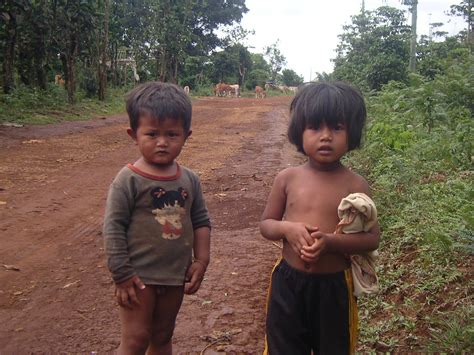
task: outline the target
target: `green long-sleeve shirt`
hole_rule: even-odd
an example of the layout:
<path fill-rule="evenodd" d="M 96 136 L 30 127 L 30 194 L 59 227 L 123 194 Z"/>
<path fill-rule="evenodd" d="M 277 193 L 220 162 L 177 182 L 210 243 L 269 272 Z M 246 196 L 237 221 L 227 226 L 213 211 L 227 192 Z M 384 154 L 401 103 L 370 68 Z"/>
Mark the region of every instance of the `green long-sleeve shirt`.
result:
<path fill-rule="evenodd" d="M 118 173 L 109 188 L 104 219 L 103 233 L 108 267 L 115 282 L 120 283 L 137 274 L 145 284 L 178 286 L 183 285 L 186 271 L 192 259 L 194 229 L 205 226 L 210 226 L 210 220 L 203 196 L 198 176 L 189 169 L 178 165 L 177 175 L 170 177 L 162 177 L 149 175 L 129 164 Z"/>

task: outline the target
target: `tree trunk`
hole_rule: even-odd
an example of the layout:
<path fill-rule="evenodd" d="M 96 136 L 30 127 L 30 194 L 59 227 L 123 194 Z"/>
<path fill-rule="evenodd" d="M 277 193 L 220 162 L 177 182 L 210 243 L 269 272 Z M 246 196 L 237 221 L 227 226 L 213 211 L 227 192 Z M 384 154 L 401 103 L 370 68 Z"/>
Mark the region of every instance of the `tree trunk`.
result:
<path fill-rule="evenodd" d="M 244 91 L 243 90 L 247 68 L 243 67 L 240 63 L 239 65 L 239 81 L 240 91 Z"/>
<path fill-rule="evenodd" d="M 68 102 L 71 104 L 75 103 L 76 78 L 75 77 L 75 62 L 78 52 L 78 41 L 75 33 L 71 35 L 71 40 L 69 48 L 69 53 L 66 54 L 67 73 L 66 88 L 67 86 Z"/>
<path fill-rule="evenodd" d="M 173 60 L 173 76 L 171 80 L 172 83 L 177 84 L 178 82 L 178 59 L 175 57 Z"/>
<path fill-rule="evenodd" d="M 14 78 L 13 74 L 14 66 L 15 51 L 16 41 L 16 16 L 12 13 L 4 13 L 3 16 L 6 21 L 6 25 L 5 34 L 6 34 L 4 55 L 3 62 L 3 89 L 4 93 L 8 94 L 12 92 L 14 88 Z"/>
<path fill-rule="evenodd" d="M 411 31 L 410 50 L 409 67 L 409 71 L 414 72 L 416 71 L 416 55 L 417 33 L 417 6 L 418 0 L 413 0 L 412 3 L 411 12 L 412 16 Z"/>
<path fill-rule="evenodd" d="M 101 60 L 99 64 L 99 88 L 98 97 L 101 101 L 105 100 L 106 87 L 107 83 L 107 77 L 106 72 L 107 68 L 106 65 L 107 59 L 108 37 L 109 31 L 108 33 L 109 21 L 109 0 L 104 0 L 104 34 L 102 46 L 100 48 L 100 54 Z"/>
<path fill-rule="evenodd" d="M 112 51 L 111 60 L 112 80 L 115 87 L 119 86 L 119 80 L 118 69 L 117 58 L 118 56 L 117 45 L 114 41 L 111 46 Z"/>
<path fill-rule="evenodd" d="M 47 83 L 46 66 L 47 61 L 46 58 L 46 53 L 45 36 L 44 32 L 39 34 L 39 39 L 36 45 L 36 55 L 33 59 L 34 64 L 36 73 L 36 80 L 38 87 L 42 89 L 42 90 L 46 90 Z"/>
<path fill-rule="evenodd" d="M 167 65 L 166 54 L 166 50 L 163 48 L 161 51 L 160 57 L 160 61 L 159 68 L 160 68 L 159 73 L 159 80 L 163 82 L 165 81 L 167 73 Z"/>

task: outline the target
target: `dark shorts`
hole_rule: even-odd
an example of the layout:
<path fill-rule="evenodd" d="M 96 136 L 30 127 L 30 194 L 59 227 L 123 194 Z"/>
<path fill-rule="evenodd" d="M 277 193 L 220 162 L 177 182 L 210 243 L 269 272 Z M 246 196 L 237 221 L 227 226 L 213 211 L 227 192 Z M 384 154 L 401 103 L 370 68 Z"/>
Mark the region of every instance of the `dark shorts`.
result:
<path fill-rule="evenodd" d="M 318 274 L 306 273 L 293 268 L 283 260 L 273 269 L 267 307 L 266 332 L 266 342 L 265 353 L 273 355 L 282 354 L 288 355 L 311 354 L 312 349 L 315 354 L 348 354 L 354 351 L 357 322 L 357 309 L 352 291 L 352 280 L 349 272 L 345 271 L 328 274 Z"/>

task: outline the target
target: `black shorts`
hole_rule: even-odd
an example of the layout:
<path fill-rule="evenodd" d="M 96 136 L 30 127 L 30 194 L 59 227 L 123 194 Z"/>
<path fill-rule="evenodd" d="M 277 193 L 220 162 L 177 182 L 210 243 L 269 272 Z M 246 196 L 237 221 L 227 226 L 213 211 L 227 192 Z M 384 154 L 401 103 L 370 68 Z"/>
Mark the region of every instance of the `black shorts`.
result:
<path fill-rule="evenodd" d="M 350 269 L 340 272 L 328 274 L 318 274 L 308 273 L 292 268 L 282 259 L 275 267 L 272 273 L 270 289 L 267 304 L 266 335 L 264 354 L 276 355 L 281 354 L 290 355 L 310 354 L 312 350 L 315 354 L 349 354 L 354 352 L 357 328 L 357 308 L 352 291 L 352 281 Z"/>

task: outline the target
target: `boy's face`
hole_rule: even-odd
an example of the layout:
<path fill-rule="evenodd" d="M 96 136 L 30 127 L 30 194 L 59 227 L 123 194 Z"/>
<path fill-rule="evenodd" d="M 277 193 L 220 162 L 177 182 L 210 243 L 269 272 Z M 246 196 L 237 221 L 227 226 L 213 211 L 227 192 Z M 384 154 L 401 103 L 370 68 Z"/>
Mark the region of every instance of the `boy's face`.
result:
<path fill-rule="evenodd" d="M 173 164 L 175 160 L 179 155 L 186 140 L 190 135 L 191 131 L 185 133 L 182 119 L 176 119 L 168 118 L 162 121 L 151 117 L 149 114 L 142 114 L 139 119 L 139 124 L 136 132 L 129 128 L 127 132 L 136 142 L 145 163 L 153 167 L 167 167 Z"/>
<path fill-rule="evenodd" d="M 321 122 L 320 126 L 316 128 L 306 128 L 303 133 L 303 145 L 304 151 L 309 158 L 315 163 L 322 166 L 333 163 L 338 162 L 343 155 L 348 151 L 348 137 L 346 128 L 344 124 L 339 124 L 335 127 L 329 127 L 325 122 Z"/>

